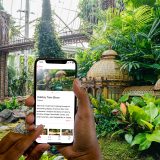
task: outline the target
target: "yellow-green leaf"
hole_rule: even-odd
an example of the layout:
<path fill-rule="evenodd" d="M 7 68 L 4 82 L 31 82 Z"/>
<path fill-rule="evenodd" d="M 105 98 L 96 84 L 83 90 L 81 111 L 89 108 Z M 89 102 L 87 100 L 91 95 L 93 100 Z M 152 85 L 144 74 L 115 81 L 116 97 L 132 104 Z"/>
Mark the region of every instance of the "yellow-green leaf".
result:
<path fill-rule="evenodd" d="M 150 123 L 146 121 L 141 119 L 141 122 L 144 124 L 151 130 L 153 129 L 153 125 Z"/>

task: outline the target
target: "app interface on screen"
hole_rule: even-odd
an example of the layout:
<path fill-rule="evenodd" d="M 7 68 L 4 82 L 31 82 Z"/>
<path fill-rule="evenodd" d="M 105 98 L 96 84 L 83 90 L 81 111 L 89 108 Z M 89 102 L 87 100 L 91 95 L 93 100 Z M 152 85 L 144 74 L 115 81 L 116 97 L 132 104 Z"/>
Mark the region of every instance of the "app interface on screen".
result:
<path fill-rule="evenodd" d="M 73 90 L 73 81 L 75 77 L 76 71 L 76 65 L 74 61 L 69 61 L 68 60 L 66 64 L 58 64 L 48 63 L 47 64 L 45 60 L 40 60 L 37 62 L 36 69 L 36 125 L 40 125 L 40 124 L 44 125 L 44 129 L 42 135 L 39 136 L 36 141 L 40 143 L 50 143 L 54 142 L 59 143 L 73 143 L 74 125 L 75 100 L 75 96 Z"/>

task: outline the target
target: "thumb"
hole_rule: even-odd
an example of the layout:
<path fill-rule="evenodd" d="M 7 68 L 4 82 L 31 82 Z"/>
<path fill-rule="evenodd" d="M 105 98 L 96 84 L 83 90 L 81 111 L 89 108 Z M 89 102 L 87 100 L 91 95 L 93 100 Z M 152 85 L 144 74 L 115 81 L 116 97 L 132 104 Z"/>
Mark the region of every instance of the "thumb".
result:
<path fill-rule="evenodd" d="M 88 108 L 90 111 L 90 103 L 88 95 L 84 88 L 82 87 L 81 82 L 77 79 L 75 79 L 73 83 L 73 89 L 75 94 L 78 99 L 79 105 L 78 110 L 83 111 L 85 111 L 86 112 Z"/>

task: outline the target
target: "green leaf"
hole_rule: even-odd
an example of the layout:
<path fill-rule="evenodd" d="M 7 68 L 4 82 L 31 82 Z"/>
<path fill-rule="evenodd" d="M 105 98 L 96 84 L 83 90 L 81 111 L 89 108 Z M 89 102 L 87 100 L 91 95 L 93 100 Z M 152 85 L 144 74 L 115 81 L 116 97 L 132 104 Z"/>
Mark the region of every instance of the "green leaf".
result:
<path fill-rule="evenodd" d="M 145 124 L 151 131 L 154 126 L 150 123 L 146 121 L 141 119 L 141 122 Z"/>
<path fill-rule="evenodd" d="M 150 122 L 154 122 L 153 121 L 158 114 L 158 108 L 156 106 L 153 102 L 149 102 L 147 106 L 143 107 L 144 111 L 148 114 L 150 118 Z"/>
<path fill-rule="evenodd" d="M 149 148 L 151 144 L 151 141 L 146 140 L 139 145 L 139 149 L 140 151 L 145 150 Z"/>
<path fill-rule="evenodd" d="M 133 140 L 131 144 L 131 146 L 135 145 L 136 144 L 140 144 L 146 140 L 146 133 L 140 133 L 136 135 Z"/>
<path fill-rule="evenodd" d="M 160 124 L 160 115 L 158 115 L 154 120 L 153 122 L 156 126 Z"/>
<path fill-rule="evenodd" d="M 105 101 L 109 104 L 112 109 L 116 108 L 116 107 L 118 104 L 115 100 L 111 99 L 105 99 Z"/>
<path fill-rule="evenodd" d="M 125 139 L 130 145 L 132 143 L 133 137 L 131 134 L 125 134 Z"/>
<path fill-rule="evenodd" d="M 107 135 L 107 131 L 103 131 L 101 135 L 103 137 Z"/>
<path fill-rule="evenodd" d="M 125 95 L 123 95 L 119 100 L 119 102 L 125 102 L 129 99 L 129 95 L 127 94 Z"/>
<path fill-rule="evenodd" d="M 141 108 L 137 106 L 133 105 L 129 105 L 128 108 L 129 114 L 130 112 L 130 117 L 138 123 L 138 124 L 143 125 L 141 121 L 142 119 L 148 121 L 149 119 L 149 117 L 145 111 Z"/>
<path fill-rule="evenodd" d="M 155 130 L 155 132 L 154 130 L 152 134 L 147 134 L 146 136 L 147 140 L 152 141 L 154 141 L 160 143 L 160 130 Z"/>
<path fill-rule="evenodd" d="M 146 94 L 145 94 L 142 96 L 144 100 L 148 105 L 149 102 L 153 102 L 154 103 L 156 98 L 154 98 L 156 97 L 148 93 Z"/>
<path fill-rule="evenodd" d="M 146 104 L 142 98 L 140 97 L 133 97 L 132 100 L 133 103 L 138 106 L 142 107 L 146 105 Z"/>
<path fill-rule="evenodd" d="M 160 105 L 160 98 L 159 98 L 155 100 L 155 105 Z"/>
<path fill-rule="evenodd" d="M 111 137 L 112 138 L 116 135 L 117 135 L 121 134 L 125 132 L 123 129 L 121 129 L 117 131 L 112 134 Z"/>

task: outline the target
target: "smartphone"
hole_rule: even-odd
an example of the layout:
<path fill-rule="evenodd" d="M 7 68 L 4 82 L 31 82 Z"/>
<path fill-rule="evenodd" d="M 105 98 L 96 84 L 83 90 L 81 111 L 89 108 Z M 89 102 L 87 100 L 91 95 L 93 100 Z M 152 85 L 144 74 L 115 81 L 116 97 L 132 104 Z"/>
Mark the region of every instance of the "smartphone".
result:
<path fill-rule="evenodd" d="M 37 143 L 62 144 L 69 144 L 73 143 L 74 135 L 75 110 L 76 108 L 76 98 L 73 91 L 73 81 L 76 77 L 77 71 L 77 64 L 75 60 L 71 59 L 37 59 L 35 62 L 35 90 L 35 108 L 34 112 L 35 116 L 35 125 L 40 125 L 41 123 L 44 127 L 43 133 L 36 140 Z"/>

